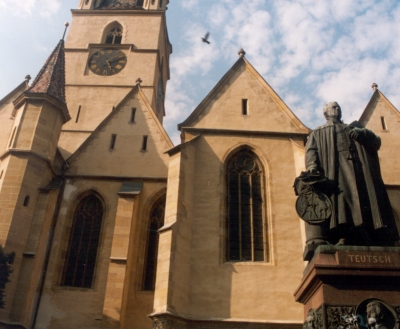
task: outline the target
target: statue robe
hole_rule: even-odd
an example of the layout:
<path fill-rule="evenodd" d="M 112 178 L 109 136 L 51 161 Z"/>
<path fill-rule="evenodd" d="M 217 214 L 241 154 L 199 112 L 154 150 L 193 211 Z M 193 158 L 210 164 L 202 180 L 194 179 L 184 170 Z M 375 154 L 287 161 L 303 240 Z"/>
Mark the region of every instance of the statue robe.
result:
<path fill-rule="evenodd" d="M 317 128 L 311 132 L 306 147 L 306 166 L 307 170 L 315 169 L 324 175 L 328 180 L 328 186 L 325 192 L 331 199 L 333 211 L 330 221 L 330 230 L 341 226 L 352 227 L 364 226 L 371 230 L 381 229 L 386 230 L 384 235 L 389 245 L 398 240 L 398 233 L 387 193 L 381 176 L 378 153 L 381 143 L 380 138 L 371 131 L 364 128 L 357 121 L 348 126 L 341 123 L 329 122 L 325 125 Z M 350 139 L 349 131 L 355 127 L 364 129 L 359 143 Z"/>

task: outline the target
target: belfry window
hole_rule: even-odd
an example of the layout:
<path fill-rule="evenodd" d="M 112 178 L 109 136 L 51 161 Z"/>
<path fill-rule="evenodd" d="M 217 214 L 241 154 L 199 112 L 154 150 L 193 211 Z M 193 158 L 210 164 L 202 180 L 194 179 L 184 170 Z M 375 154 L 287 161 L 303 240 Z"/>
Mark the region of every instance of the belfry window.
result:
<path fill-rule="evenodd" d="M 166 198 L 167 197 L 163 196 L 154 203 L 150 212 L 148 228 L 147 235 L 147 246 L 145 262 L 144 268 L 143 283 L 143 290 L 151 291 L 155 290 L 155 284 L 157 263 L 158 247 L 159 235 L 158 230 L 164 225 L 164 221 L 165 207 Z"/>
<path fill-rule="evenodd" d="M 122 38 L 122 28 L 118 26 L 111 28 L 107 33 L 106 35 L 105 44 L 121 44 Z"/>
<path fill-rule="evenodd" d="M 65 261 L 61 285 L 86 288 L 92 288 L 93 279 L 99 243 L 101 227 L 103 215 L 103 207 L 101 201 L 94 195 L 89 195 L 80 201 L 75 211 L 71 231 L 67 253 Z"/>
<path fill-rule="evenodd" d="M 229 261 L 264 261 L 266 258 L 265 237 L 263 215 L 263 200 L 262 193 L 263 177 L 262 166 L 255 154 L 250 149 L 242 149 L 229 160 L 227 167 L 227 210 L 226 259 Z"/>

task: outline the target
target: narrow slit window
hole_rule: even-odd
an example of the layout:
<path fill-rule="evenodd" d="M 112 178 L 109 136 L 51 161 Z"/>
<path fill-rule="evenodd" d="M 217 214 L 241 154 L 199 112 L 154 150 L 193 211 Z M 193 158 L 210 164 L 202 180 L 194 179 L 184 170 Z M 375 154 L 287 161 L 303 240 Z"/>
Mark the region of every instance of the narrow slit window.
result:
<path fill-rule="evenodd" d="M 161 9 L 162 5 L 162 0 L 160 0 L 159 2 L 159 6 Z"/>
<path fill-rule="evenodd" d="M 78 122 L 80 114 L 81 109 L 81 105 L 79 105 L 76 117 L 76 124 Z"/>
<path fill-rule="evenodd" d="M 147 144 L 148 136 L 144 135 L 143 137 L 142 146 L 142 151 L 146 151 L 147 149 Z"/>
<path fill-rule="evenodd" d="M 25 196 L 23 204 L 24 207 L 28 207 L 30 198 L 28 194 L 27 196 Z"/>
<path fill-rule="evenodd" d="M 386 121 L 384 116 L 381 116 L 381 122 L 383 131 L 384 130 L 389 130 L 387 128 Z"/>
<path fill-rule="evenodd" d="M 0 174 L 0 180 L 2 178 L 3 174 L 4 171 L 2 170 Z"/>
<path fill-rule="evenodd" d="M 244 115 L 248 115 L 248 100 L 246 99 L 242 99 L 242 114 Z"/>
<path fill-rule="evenodd" d="M 136 122 L 135 121 L 136 108 L 132 108 L 131 111 L 131 115 L 130 122 L 132 123 Z"/>
<path fill-rule="evenodd" d="M 111 136 L 110 147 L 111 150 L 115 148 L 116 139 L 117 135 L 116 134 L 112 134 Z"/>

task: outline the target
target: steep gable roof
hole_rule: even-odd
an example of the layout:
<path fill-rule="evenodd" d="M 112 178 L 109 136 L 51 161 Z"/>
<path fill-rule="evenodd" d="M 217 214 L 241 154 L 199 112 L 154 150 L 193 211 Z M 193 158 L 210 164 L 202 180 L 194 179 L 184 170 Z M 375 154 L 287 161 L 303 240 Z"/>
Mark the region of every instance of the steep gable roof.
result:
<path fill-rule="evenodd" d="M 133 88 L 115 108 L 100 124 L 83 143 L 67 160 L 70 165 L 67 174 L 76 175 L 102 176 L 147 177 L 166 177 L 168 156 L 164 153 L 174 146 L 159 121 L 139 85 Z M 141 149 L 144 136 L 148 136 L 148 150 L 144 152 Z M 116 148 L 110 148 L 110 135 L 116 135 Z M 129 122 L 132 107 L 136 108 L 135 122 Z"/>
<path fill-rule="evenodd" d="M 276 120 L 276 124 L 270 124 L 268 129 L 254 116 L 253 123 L 241 126 L 239 115 L 237 117 L 237 124 L 230 127 L 228 121 L 231 120 L 231 113 L 223 113 L 227 120 L 221 120 L 219 128 L 225 129 L 252 130 L 268 130 L 279 131 L 279 129 L 289 130 L 292 132 L 309 133 L 309 129 L 303 124 L 289 108 L 272 88 L 244 57 L 240 57 L 232 67 L 223 77 L 205 98 L 189 116 L 187 119 L 178 125 L 178 129 L 193 127 L 200 127 L 199 122 L 213 109 L 215 113 L 222 110 L 226 111 L 232 106 L 223 106 L 219 103 L 218 108 L 213 108 L 215 101 L 223 98 L 229 88 L 238 80 L 237 85 L 237 89 L 244 88 L 254 91 L 253 98 L 257 99 L 256 93 L 265 95 L 265 103 L 268 99 L 276 108 L 269 113 L 265 110 L 269 107 L 265 105 L 258 104 L 258 111 L 265 111 L 257 115 L 267 117 L 269 121 Z M 232 91 L 226 99 L 231 100 L 237 96 L 236 91 Z M 277 115 L 281 116 L 280 122 L 286 121 L 285 128 L 277 122 Z M 217 128 L 214 123 L 212 128 Z M 245 82 L 248 85 L 244 86 Z"/>
<path fill-rule="evenodd" d="M 364 127 L 368 125 L 368 123 L 376 108 L 376 105 L 378 101 L 382 101 L 387 107 L 390 111 L 390 112 L 396 116 L 398 121 L 400 121 L 400 113 L 397 109 L 386 97 L 380 90 L 376 89 L 373 94 L 365 109 L 361 115 L 359 121 Z"/>
<path fill-rule="evenodd" d="M 0 110 L 3 105 L 13 101 L 20 95 L 25 91 L 27 90 L 29 86 L 28 83 L 28 78 L 27 78 L 14 89 L 4 97 L 1 99 L 0 100 Z"/>
<path fill-rule="evenodd" d="M 51 96 L 66 105 L 65 92 L 65 61 L 64 40 L 60 40 L 60 41 L 56 47 L 48 58 L 40 71 L 30 87 L 25 93 L 28 94 L 47 94 Z"/>

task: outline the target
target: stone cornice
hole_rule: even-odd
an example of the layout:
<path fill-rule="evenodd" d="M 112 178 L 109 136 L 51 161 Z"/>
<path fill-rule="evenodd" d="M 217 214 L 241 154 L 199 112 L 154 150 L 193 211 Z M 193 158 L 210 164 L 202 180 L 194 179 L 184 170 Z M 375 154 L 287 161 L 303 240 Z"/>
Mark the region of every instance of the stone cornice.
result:
<path fill-rule="evenodd" d="M 121 10 L 109 9 L 111 10 L 103 9 L 99 10 L 95 9 L 71 9 L 72 16 L 117 16 L 115 15 L 121 16 L 142 15 L 146 15 L 161 16 L 165 15 L 165 11 L 163 10 Z"/>
<path fill-rule="evenodd" d="M 154 182 L 167 182 L 167 177 L 151 177 L 129 176 L 116 176 L 98 175 L 94 175 L 74 174 L 63 174 L 66 179 L 76 178 L 81 179 L 93 180 L 124 181 L 135 181 Z"/>
<path fill-rule="evenodd" d="M 303 138 L 307 137 L 310 133 L 292 132 L 266 131 L 241 130 L 229 129 L 218 129 L 200 128 L 182 127 L 182 132 L 189 132 L 193 134 L 210 135 L 225 135 L 244 136 L 242 135 L 251 136 L 276 137 L 289 138 L 298 137 Z"/>
<path fill-rule="evenodd" d="M 57 174 L 50 159 L 49 159 L 43 155 L 34 151 L 27 149 L 16 149 L 10 148 L 12 149 L 9 149 L 1 155 L 0 156 L 0 160 L 2 161 L 8 156 L 14 154 L 33 156 L 40 159 L 46 163 L 48 167 L 51 171 L 54 176 L 58 175 Z"/>

